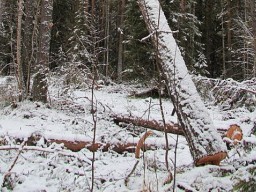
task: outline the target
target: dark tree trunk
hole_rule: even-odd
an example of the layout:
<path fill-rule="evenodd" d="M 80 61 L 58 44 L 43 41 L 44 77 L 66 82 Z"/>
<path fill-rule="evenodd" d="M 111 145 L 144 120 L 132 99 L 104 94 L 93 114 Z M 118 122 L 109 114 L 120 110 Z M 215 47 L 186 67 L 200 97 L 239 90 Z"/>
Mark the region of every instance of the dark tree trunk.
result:
<path fill-rule="evenodd" d="M 39 73 L 36 73 L 33 79 L 33 84 L 32 91 L 33 89 L 32 96 L 34 101 L 40 101 L 46 103 L 47 101 L 47 97 L 48 87 L 47 83 L 46 74 L 44 73 L 37 72 Z"/>
<path fill-rule="evenodd" d="M 50 40 L 51 28 L 53 24 L 52 23 L 52 8 L 53 4 L 52 0 L 42 0 L 41 4 L 40 17 L 39 29 L 38 44 L 37 64 L 36 68 L 37 72 L 34 77 L 32 91 L 33 100 L 45 102 L 47 102 L 47 93 L 48 91 L 47 86 L 47 82 L 46 77 L 48 72 L 49 66 L 49 60 Z"/>
<path fill-rule="evenodd" d="M 0 0 L 0 24 L 3 23 L 2 22 L 2 17 L 3 19 L 2 15 L 3 17 L 4 8 L 4 4 L 3 0 Z M 1 29 L 1 25 L 0 25 L 0 29 Z"/>
<path fill-rule="evenodd" d="M 121 81 L 122 79 L 123 62 L 123 41 L 124 37 L 123 32 L 124 13 L 125 4 L 125 0 L 121 0 L 119 4 L 119 13 L 120 17 L 119 22 L 119 41 L 118 48 L 119 46 L 118 51 L 118 59 L 117 72 L 118 80 Z"/>
<path fill-rule="evenodd" d="M 17 49 L 16 54 L 17 72 L 18 82 L 19 95 L 19 99 L 20 101 L 24 99 L 24 89 L 23 72 L 23 67 L 21 61 L 21 50 L 22 34 L 21 36 L 22 29 L 22 25 L 23 7 L 23 0 L 19 0 L 18 3 L 18 10 L 17 27 L 17 38 L 16 45 Z"/>
<path fill-rule="evenodd" d="M 30 91 L 30 67 L 31 61 L 30 61 L 33 57 L 33 50 L 32 52 L 33 46 L 33 22 L 33 8 L 34 0 L 25 0 L 24 6 L 25 8 L 25 12 L 24 10 L 25 16 L 23 34 L 23 43 L 22 62 L 23 75 L 24 85 L 25 91 L 24 89 L 25 95 L 25 97 L 27 97 Z"/>

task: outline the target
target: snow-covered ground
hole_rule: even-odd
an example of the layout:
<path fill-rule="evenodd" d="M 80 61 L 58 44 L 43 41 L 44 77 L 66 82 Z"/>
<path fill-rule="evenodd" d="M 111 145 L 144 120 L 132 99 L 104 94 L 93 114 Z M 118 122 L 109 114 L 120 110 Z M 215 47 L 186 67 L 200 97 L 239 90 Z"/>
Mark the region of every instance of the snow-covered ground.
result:
<path fill-rule="evenodd" d="M 90 88 L 84 89 L 63 89 L 63 87 L 52 84 L 49 94 L 49 104 L 25 101 L 17 104 L 16 108 L 9 106 L 1 106 L 0 117 L 0 181 L 2 186 L 2 191 L 32 192 L 41 191 L 53 192 L 58 191 L 91 191 L 93 153 L 85 148 L 77 152 L 66 149 L 63 144 L 46 143 L 43 138 L 48 140 L 53 139 L 76 141 L 93 141 L 94 126 L 96 129 L 96 142 L 107 143 L 121 142 L 125 143 L 138 140 L 146 130 L 132 125 L 127 125 L 124 129 L 113 122 L 112 115 L 116 114 L 140 117 L 146 119 L 162 120 L 160 109 L 159 100 L 154 98 L 136 98 L 130 95 L 134 92 L 145 90 L 144 86 L 136 85 L 122 84 L 102 86 L 93 92 Z M 166 167 L 166 150 L 162 148 L 166 142 L 164 133 L 156 131 L 145 141 L 156 146 L 156 150 L 148 150 L 143 153 L 133 173 L 128 177 L 137 161 L 134 153 L 125 152 L 120 154 L 110 148 L 106 151 L 99 150 L 95 152 L 94 177 L 94 191 L 110 192 L 141 191 L 173 191 L 173 184 L 175 180 L 175 191 L 231 191 L 239 179 L 249 179 L 250 175 L 246 168 L 256 162 L 255 135 L 251 134 L 256 115 L 256 111 L 250 112 L 244 108 L 222 111 L 218 106 L 214 106 L 208 103 L 207 107 L 216 128 L 225 130 L 232 124 L 237 124 L 241 126 L 244 136 L 243 142 L 229 150 L 228 158 L 222 161 L 220 166 L 209 165 L 195 168 L 186 140 L 183 136 L 168 134 L 169 147 L 168 156 L 169 169 L 172 173 L 176 172 L 175 179 L 168 183 L 169 174 Z M 171 116 L 173 107 L 169 99 L 163 99 L 163 105 L 166 122 L 177 122 L 176 116 Z M 43 135 L 34 146 L 21 146 L 24 138 L 29 138 L 33 134 Z M 94 104 L 96 125 L 91 112 L 92 100 Z M 4 80 L 0 79 L 0 84 L 4 84 Z M 19 137 L 21 143 L 16 142 Z M 245 147 L 244 143 L 251 144 Z M 177 142 L 177 153 L 175 151 Z M 3 182 L 4 178 L 9 178 Z"/>

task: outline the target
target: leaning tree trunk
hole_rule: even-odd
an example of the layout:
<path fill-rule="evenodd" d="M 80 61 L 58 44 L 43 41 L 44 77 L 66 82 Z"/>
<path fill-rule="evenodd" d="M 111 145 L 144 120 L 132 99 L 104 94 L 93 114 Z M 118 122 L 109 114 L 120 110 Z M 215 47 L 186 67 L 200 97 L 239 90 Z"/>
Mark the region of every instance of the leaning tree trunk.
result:
<path fill-rule="evenodd" d="M 190 76 L 180 51 L 172 34 L 158 0 L 138 0 L 138 3 L 155 47 L 157 51 L 158 61 L 163 72 L 172 101 L 175 107 L 178 118 L 182 127 L 183 127 L 186 139 L 189 145 L 195 165 L 210 164 L 219 164 L 226 156 L 226 147 L 220 136 L 215 128 L 208 112 L 202 101 Z"/>

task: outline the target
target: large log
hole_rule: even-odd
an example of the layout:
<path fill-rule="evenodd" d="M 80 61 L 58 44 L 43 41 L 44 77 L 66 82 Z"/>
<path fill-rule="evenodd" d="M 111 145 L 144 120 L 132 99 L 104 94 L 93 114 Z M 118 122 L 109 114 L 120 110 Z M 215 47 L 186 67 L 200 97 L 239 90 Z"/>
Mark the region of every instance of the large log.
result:
<path fill-rule="evenodd" d="M 167 121 L 164 126 L 163 121 L 153 119 L 147 120 L 149 119 L 144 119 L 140 117 L 123 115 L 113 115 L 110 117 L 114 119 L 113 120 L 115 124 L 119 125 L 119 123 L 132 124 L 132 125 L 146 128 L 157 131 L 169 133 L 179 135 L 185 136 L 183 129 L 184 130 L 179 124 Z M 232 124 L 228 126 L 230 127 L 222 128 L 218 128 L 217 131 L 222 137 L 228 136 L 226 132 L 235 124 Z M 229 137 L 232 141 L 233 139 Z"/>
<path fill-rule="evenodd" d="M 146 128 L 148 128 L 154 130 L 164 132 L 165 130 L 168 134 L 169 133 L 180 135 L 184 135 L 184 133 L 182 127 L 177 124 L 170 122 L 166 123 L 164 127 L 164 125 L 163 122 L 158 121 L 153 119 L 154 120 L 149 120 L 143 119 L 139 117 L 132 116 L 116 115 L 112 115 L 113 121 L 117 124 L 119 124 L 121 122 L 129 124 L 132 124 L 136 126 L 140 126 Z"/>
<path fill-rule="evenodd" d="M 186 139 L 189 145 L 190 149 L 195 165 L 212 164 L 218 164 L 227 156 L 226 147 L 220 136 L 217 132 L 215 128 L 208 112 L 202 101 L 190 76 L 180 51 L 173 36 L 170 28 L 158 0 L 137 0 L 139 6 L 154 45 L 156 49 L 156 53 L 158 58 L 158 62 L 161 68 L 166 81 L 167 87 L 176 111 L 180 125 L 183 127 Z"/>
<path fill-rule="evenodd" d="M 128 139 L 124 141 L 117 140 L 113 139 L 109 141 L 104 141 L 96 140 L 94 144 L 91 140 L 92 139 L 82 135 L 77 134 L 73 135 L 71 134 L 66 137 L 63 135 L 44 135 L 37 133 L 33 133 L 27 138 L 23 137 L 9 136 L 11 138 L 17 143 L 23 142 L 26 138 L 27 142 L 25 143 L 29 146 L 36 146 L 38 141 L 42 139 L 44 140 L 45 144 L 49 145 L 53 143 L 62 144 L 64 145 L 64 147 L 74 152 L 80 151 L 85 148 L 93 152 L 100 150 L 104 152 L 111 150 L 118 153 L 131 152 L 135 152 L 136 147 L 140 140 L 140 138 L 136 137 Z M 143 144 L 143 150 L 155 150 L 159 148 L 163 149 L 167 148 L 165 142 L 162 138 L 154 138 Z M 0 150 L 6 150 L 13 149 L 5 139 L 4 135 L 0 137 Z M 171 145 L 167 147 L 171 147 L 172 143 Z"/>

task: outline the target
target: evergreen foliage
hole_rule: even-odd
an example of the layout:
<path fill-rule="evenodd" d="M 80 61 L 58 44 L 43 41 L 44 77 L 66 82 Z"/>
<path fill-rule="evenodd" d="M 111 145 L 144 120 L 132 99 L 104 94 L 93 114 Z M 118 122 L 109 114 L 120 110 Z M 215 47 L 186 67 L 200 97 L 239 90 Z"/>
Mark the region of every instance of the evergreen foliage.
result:
<path fill-rule="evenodd" d="M 172 30 L 174 31 L 174 35 L 176 39 L 185 61 L 187 66 L 192 73 L 204 75 L 208 74 L 207 70 L 206 57 L 204 51 L 205 51 L 204 44 L 202 41 L 202 33 L 200 30 L 200 26 L 203 24 L 198 19 L 196 15 L 196 6 L 197 2 L 194 0 L 183 1 L 175 0 L 173 1 L 164 1 L 162 2 L 167 18 Z"/>
<path fill-rule="evenodd" d="M 252 7 L 250 1 L 245 1 L 242 3 L 238 1 L 231 1 L 232 4 L 230 5 L 233 11 L 232 14 L 232 34 L 233 34 L 231 54 L 231 60 L 229 61 L 230 65 L 229 71 L 229 76 L 235 79 L 242 80 L 246 80 L 250 79 L 254 77 L 254 67 L 256 50 L 255 43 L 255 35 L 256 35 L 254 27 L 255 18 L 255 13 L 251 11 Z"/>
<path fill-rule="evenodd" d="M 90 62 L 90 55 L 88 49 L 90 45 L 89 38 L 89 26 L 90 28 L 89 21 L 89 13 L 85 13 L 85 2 L 81 0 L 79 0 L 78 7 L 78 8 L 75 13 L 74 22 L 72 29 L 70 39 L 69 37 L 68 41 L 71 46 L 69 50 L 68 51 L 69 60 L 72 62 L 79 62 L 85 64 L 89 62 Z"/>
<path fill-rule="evenodd" d="M 146 38 L 148 34 L 136 1 L 132 0 L 126 1 L 124 11 L 124 22 L 121 30 L 120 26 L 120 0 L 96 0 L 92 1 L 78 0 L 54 0 L 52 20 L 50 54 L 50 69 L 55 70 L 61 67 L 67 68 L 75 64 L 112 78 L 116 80 L 118 59 L 120 53 L 119 35 L 122 30 L 123 36 L 122 62 L 123 64 L 122 75 L 128 79 L 147 79 L 152 77 L 157 71 L 155 59 L 155 51 L 152 47 L 150 38 Z M 160 0 L 161 4 L 185 60 L 187 66 L 191 73 L 216 78 L 233 78 L 237 80 L 248 80 L 256 76 L 256 26 L 256 20 L 255 1 L 223 0 L 210 1 L 202 0 Z M 4 0 L 1 6 L 0 29 L 0 73 L 6 75 L 15 73 L 16 36 L 17 14 L 17 2 L 13 0 L 8 1 Z M 39 33 L 34 34 L 34 47 L 31 47 L 32 43 L 31 39 L 34 24 L 40 19 L 36 17 L 37 6 L 35 0 L 30 11 L 28 7 L 30 0 L 24 0 L 24 8 L 22 37 L 24 41 L 22 49 L 22 63 L 26 69 L 28 63 L 36 63 L 36 45 Z M 34 55 L 30 52 L 34 48 Z"/>
<path fill-rule="evenodd" d="M 250 165 L 252 166 L 248 166 L 244 169 L 238 173 L 239 174 L 235 176 L 238 180 L 237 184 L 235 186 L 234 190 L 237 191 L 241 192 L 250 191 L 256 191 L 256 166 L 254 165 Z"/>
<path fill-rule="evenodd" d="M 125 66 L 127 74 L 130 78 L 148 78 L 152 77 L 157 70 L 156 69 L 154 51 L 153 47 L 151 43 L 151 39 L 149 38 L 143 39 L 148 36 L 148 32 L 144 21 L 139 10 L 139 8 L 136 1 L 130 1 L 127 5 L 126 11 L 125 16 L 126 14 L 125 27 L 125 34 L 126 38 L 124 44 L 125 42 L 125 50 L 124 54 L 125 58 Z"/>
<path fill-rule="evenodd" d="M 6 1 L 0 6 L 4 6 L 1 8 L 3 11 L 1 14 L 2 19 L 2 23 L 0 23 L 0 70 L 0 74 L 6 75 L 14 73 L 10 70 L 14 68 L 14 58 L 15 51 L 14 53 L 15 48 L 16 38 L 16 28 L 17 8 L 17 4 L 15 0 L 8 0 L 10 1 Z"/>
<path fill-rule="evenodd" d="M 54 24 L 51 33 L 51 48 L 50 52 L 51 56 L 51 61 L 50 68 L 53 69 L 57 67 L 60 67 L 65 64 L 68 60 L 68 55 L 67 54 L 70 49 L 72 49 L 72 45 L 68 39 L 74 35 L 74 27 L 77 22 L 76 15 L 79 4 L 78 5 L 78 0 L 72 0 L 74 1 L 66 0 L 54 0 L 53 9 L 53 16 L 52 14 Z"/>

